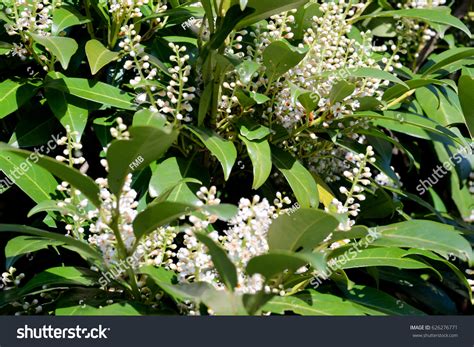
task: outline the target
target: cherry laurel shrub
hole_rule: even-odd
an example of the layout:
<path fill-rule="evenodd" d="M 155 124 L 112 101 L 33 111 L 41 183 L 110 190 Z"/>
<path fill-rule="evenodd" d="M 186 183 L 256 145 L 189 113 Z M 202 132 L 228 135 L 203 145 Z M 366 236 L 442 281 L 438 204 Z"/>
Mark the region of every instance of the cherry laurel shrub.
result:
<path fill-rule="evenodd" d="M 0 295 L 0 312 L 5 314 L 84 315 L 256 315 L 279 314 L 320 315 L 383 315 L 472 314 L 474 190 L 472 139 L 474 132 L 474 48 L 470 48 L 473 8 L 466 1 L 422 0 L 405 1 L 227 0 L 83 0 L 1 0 L 0 5 L 0 165 L 1 172 L 0 231 L 4 255 Z"/>

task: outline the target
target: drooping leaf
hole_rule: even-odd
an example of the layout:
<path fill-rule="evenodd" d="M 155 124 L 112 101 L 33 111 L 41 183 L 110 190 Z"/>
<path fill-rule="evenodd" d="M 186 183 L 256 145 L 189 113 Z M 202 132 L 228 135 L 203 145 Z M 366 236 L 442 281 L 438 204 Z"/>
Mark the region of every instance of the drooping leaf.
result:
<path fill-rule="evenodd" d="M 84 24 L 90 21 L 89 19 L 83 16 L 79 13 L 71 6 L 64 5 L 54 9 L 53 14 L 52 33 L 53 37 L 59 35 L 61 31 L 73 26 Z"/>
<path fill-rule="evenodd" d="M 253 180 L 252 189 L 257 189 L 264 184 L 270 175 L 272 167 L 271 152 L 270 146 L 267 140 L 253 141 L 248 140 L 243 136 L 239 136 L 245 144 L 250 158 L 252 162 L 253 170 Z"/>
<path fill-rule="evenodd" d="M 474 138 L 474 79 L 472 76 L 464 75 L 460 77 L 459 82 L 458 88 L 459 92 L 459 98 L 462 108 L 466 125 L 472 138 Z"/>
<path fill-rule="evenodd" d="M 15 111 L 31 98 L 36 92 L 37 88 L 30 84 L 26 83 L 22 83 L 10 80 L 6 80 L 0 83 L 0 119 L 10 114 Z"/>
<path fill-rule="evenodd" d="M 282 40 L 278 41 L 275 41 L 268 45 L 263 52 L 263 63 L 266 69 L 265 72 L 270 79 L 273 80 L 279 77 L 298 64 L 306 55 L 306 50 L 295 47 L 290 44 L 287 41 Z"/>

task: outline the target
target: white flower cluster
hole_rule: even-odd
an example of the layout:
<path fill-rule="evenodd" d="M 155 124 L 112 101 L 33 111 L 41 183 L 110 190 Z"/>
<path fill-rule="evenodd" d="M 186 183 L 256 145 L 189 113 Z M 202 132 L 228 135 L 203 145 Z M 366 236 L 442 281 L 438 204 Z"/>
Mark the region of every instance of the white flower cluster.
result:
<path fill-rule="evenodd" d="M 142 11 L 141 13 L 140 7 L 149 3 L 149 0 L 108 0 L 109 8 L 109 12 L 115 15 L 120 18 L 139 18 L 143 16 Z"/>
<path fill-rule="evenodd" d="M 220 244 L 236 267 L 238 276 L 238 284 L 236 288 L 236 293 L 254 293 L 263 289 L 280 293 L 280 289 L 264 287 L 264 278 L 257 274 L 251 276 L 245 275 L 245 269 L 249 261 L 254 257 L 268 252 L 267 233 L 272 222 L 282 210 L 284 204 L 292 203 L 287 197 L 283 197 L 281 193 L 277 193 L 277 198 L 272 206 L 266 199 L 262 199 L 258 196 L 254 196 L 252 200 L 241 198 L 238 213 L 229 222 L 229 227 L 220 236 L 215 230 L 207 235 Z M 212 284 L 217 288 L 222 288 L 222 284 L 219 280 L 217 272 L 206 247 L 197 240 L 194 233 L 207 228 L 209 224 L 215 221 L 215 217 L 208 214 L 204 219 L 193 216 L 190 217 L 190 222 L 194 224 L 192 228 L 185 229 L 184 246 L 177 251 L 178 263 L 171 268 L 177 270 L 179 282 L 204 281 Z M 215 198 L 216 188 L 212 187 L 208 190 L 204 186 L 197 195 L 208 205 L 219 204 L 220 200 Z"/>
<path fill-rule="evenodd" d="M 1 278 L 0 288 L 7 290 L 15 288 L 19 286 L 21 281 L 25 276 L 25 275 L 26 274 L 22 273 L 15 275 L 16 269 L 17 268 L 11 267 L 7 271 L 2 273 Z"/>
<path fill-rule="evenodd" d="M 190 103 L 195 97 L 195 87 L 187 85 L 191 71 L 191 66 L 186 62 L 191 58 L 186 53 L 186 47 L 169 43 L 169 47 L 173 50 L 174 54 L 170 56 L 170 61 L 177 63 L 167 70 L 172 78 L 164 91 L 159 89 L 160 84 L 155 79 L 158 73 L 158 69 L 151 63 L 149 55 L 145 54 L 143 46 L 140 43 L 142 38 L 137 32 L 134 25 L 124 25 L 121 29 L 120 35 L 125 38 L 118 44 L 130 58 L 124 62 L 124 68 L 127 70 L 132 70 L 138 74 L 129 81 L 132 87 L 144 91 L 138 95 L 136 99 L 137 103 L 142 104 L 148 103 L 151 111 L 172 115 L 174 120 L 192 121 L 189 115 L 194 109 Z"/>
<path fill-rule="evenodd" d="M 369 96 L 380 99 L 382 94 L 380 87 L 389 83 L 375 78 L 354 78 L 350 76 L 350 70 L 363 67 L 381 69 L 371 54 L 376 51 L 382 51 L 384 47 L 373 47 L 370 32 L 362 33 L 362 43 L 348 37 L 351 30 L 350 19 L 364 9 L 364 4 L 351 4 L 351 2 L 340 1 L 321 4 L 320 11 L 324 14 L 312 18 L 313 25 L 305 31 L 303 41 L 310 48 L 304 60 L 285 75 L 285 79 L 277 96 L 274 112 L 282 125 L 289 129 L 293 128 L 296 124 L 310 116 L 299 102 L 288 102 L 291 98 L 291 86 L 294 85 L 313 94 L 315 99 L 319 97 L 317 113 L 324 117 L 325 122 L 322 126 L 329 126 L 333 119 L 339 119 L 359 108 L 359 98 Z M 342 101 L 333 104 L 330 100 L 329 95 L 334 85 L 341 80 L 345 80 L 355 84 L 356 88 L 353 93 Z M 384 67 L 389 71 L 393 68 L 388 65 Z M 300 44 L 301 49 L 305 46 Z"/>
<path fill-rule="evenodd" d="M 347 152 L 346 159 L 355 166 L 350 170 L 344 171 L 343 175 L 350 181 L 351 185 L 349 189 L 343 185 L 338 189 L 346 198 L 344 203 L 336 199 L 332 200 L 332 206 L 326 209 L 327 211 L 341 215 L 343 220 L 339 226 L 339 230 L 350 230 L 355 223 L 355 222 L 352 218 L 356 218 L 360 211 L 360 201 L 364 201 L 367 197 L 363 194 L 365 187 L 371 183 L 370 179 L 372 176 L 371 170 L 368 164 L 375 162 L 374 153 L 372 146 L 367 146 L 366 153 L 355 154 L 351 152 Z M 345 214 L 348 218 L 343 218 Z"/>
<path fill-rule="evenodd" d="M 51 27 L 53 22 L 52 17 L 52 12 L 55 7 L 61 6 L 61 1 L 56 1 L 42 0 L 36 1 L 18 0 L 14 0 L 12 6 L 6 8 L 5 13 L 11 21 L 11 23 L 4 24 L 7 34 L 12 35 L 23 35 L 23 32 L 34 33 L 39 35 L 48 36 L 50 35 Z"/>

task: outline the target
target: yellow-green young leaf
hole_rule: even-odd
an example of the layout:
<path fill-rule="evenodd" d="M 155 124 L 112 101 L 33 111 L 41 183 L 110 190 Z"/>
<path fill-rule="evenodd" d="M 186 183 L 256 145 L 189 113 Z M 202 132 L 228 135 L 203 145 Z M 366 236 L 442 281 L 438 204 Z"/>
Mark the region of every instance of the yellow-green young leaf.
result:
<path fill-rule="evenodd" d="M 15 111 L 20 107 L 27 101 L 35 94 L 37 88 L 35 86 L 28 84 L 24 84 L 10 80 L 6 80 L 0 83 L 0 119 L 10 114 Z"/>
<path fill-rule="evenodd" d="M 319 203 L 319 199 L 317 185 L 310 172 L 297 160 L 287 153 L 275 147 L 272 147 L 272 162 L 285 177 L 291 188 L 300 206 L 304 208 L 313 207 L 317 207 Z"/>
<path fill-rule="evenodd" d="M 80 14 L 71 7 L 66 5 L 67 6 L 62 6 L 54 9 L 53 14 L 52 34 L 55 36 L 59 34 L 63 30 L 73 26 L 80 25 L 89 22 L 90 20 Z"/>
<path fill-rule="evenodd" d="M 126 178 L 127 174 L 144 168 L 161 157 L 175 141 L 178 135 L 178 131 L 170 128 L 158 128 L 151 126 L 138 126 L 129 128 L 131 138 L 128 140 L 117 140 L 112 143 L 107 151 L 107 159 L 109 167 L 109 171 L 108 180 L 110 189 L 114 194 L 118 194 L 121 190 Z"/>
<path fill-rule="evenodd" d="M 233 143 L 229 141 L 223 139 L 218 135 L 214 133 L 207 129 L 191 126 L 187 126 L 202 142 L 211 152 L 219 161 L 222 167 L 224 172 L 224 177 L 226 181 L 229 178 L 231 171 L 237 157 L 237 152 L 235 147 Z"/>
<path fill-rule="evenodd" d="M 8 180 L 0 180 L 0 184 L 3 186 L 9 186 L 9 183 L 15 184 L 33 200 L 37 203 L 51 199 L 52 195 L 56 190 L 57 182 L 53 176 L 48 171 L 36 164 L 38 156 L 26 158 L 13 153 L 1 152 L 0 150 L 0 170 L 7 176 Z"/>
<path fill-rule="evenodd" d="M 80 139 L 87 123 L 88 114 L 88 110 L 77 105 L 71 100 L 71 96 L 68 97 L 66 94 L 60 91 L 52 89 L 46 89 L 45 94 L 48 104 L 56 117 L 64 127 L 69 126 L 70 130 L 78 133 L 77 139 Z"/>
<path fill-rule="evenodd" d="M 70 183 L 74 187 L 81 191 L 89 200 L 93 204 L 97 207 L 100 207 L 101 203 L 99 197 L 99 189 L 92 179 L 85 175 L 84 175 L 79 171 L 53 159 L 45 155 L 40 156 L 34 152 L 25 151 L 2 143 L 0 143 L 0 152 L 2 155 L 12 153 L 26 159 L 26 158 L 30 158 L 36 162 L 35 164 L 47 170 L 54 175 L 65 181 Z"/>
<path fill-rule="evenodd" d="M 339 224 L 338 220 L 331 215 L 320 210 L 305 208 L 301 208 L 294 212 L 280 215 L 270 226 L 267 237 L 270 250 L 280 250 L 297 251 L 301 250 L 312 251 L 316 246 L 330 235 Z"/>
<path fill-rule="evenodd" d="M 62 68 L 66 70 L 68 66 L 70 60 L 77 50 L 78 46 L 77 42 L 73 38 L 54 36 L 44 36 L 36 34 L 31 34 L 33 40 L 46 48 L 58 59 L 61 64 Z"/>
<path fill-rule="evenodd" d="M 102 67 L 117 59 L 121 55 L 117 52 L 109 51 L 99 40 L 92 39 L 87 42 L 85 48 L 86 54 L 89 64 L 91 72 L 94 76 Z"/>
<path fill-rule="evenodd" d="M 128 110 L 134 110 L 135 108 L 133 101 L 135 97 L 111 85 L 101 82 L 97 82 L 86 79 L 78 78 L 71 78 L 67 77 L 62 74 L 55 72 L 48 75 L 46 87 L 56 89 L 71 94 L 80 98 L 96 102 L 102 104 Z"/>
<path fill-rule="evenodd" d="M 264 184 L 270 175 L 272 167 L 271 152 L 270 146 L 267 140 L 255 140 L 253 141 L 247 140 L 243 135 L 238 135 L 245 144 L 250 158 L 252 162 L 253 170 L 253 181 L 252 188 L 257 189 Z"/>
<path fill-rule="evenodd" d="M 12 44 L 0 41 L 0 55 L 3 55 L 9 53 L 14 46 Z"/>
<path fill-rule="evenodd" d="M 463 112 L 464 116 L 465 123 L 467 127 L 472 138 L 474 138 L 474 79 L 472 76 L 464 75 L 460 77 L 458 87 L 459 93 L 459 97 Z"/>

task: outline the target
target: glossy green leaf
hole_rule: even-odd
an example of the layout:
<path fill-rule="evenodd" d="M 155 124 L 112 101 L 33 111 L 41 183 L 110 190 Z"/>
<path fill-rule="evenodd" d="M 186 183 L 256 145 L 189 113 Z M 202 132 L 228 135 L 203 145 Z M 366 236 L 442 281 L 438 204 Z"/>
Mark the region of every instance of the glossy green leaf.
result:
<path fill-rule="evenodd" d="M 241 140 L 245 143 L 249 156 L 252 162 L 253 170 L 253 180 L 252 189 L 257 189 L 264 184 L 270 175 L 272 167 L 271 152 L 270 146 L 267 140 L 253 141 L 247 140 L 244 136 L 240 136 Z"/>
<path fill-rule="evenodd" d="M 336 102 L 340 102 L 345 98 L 349 96 L 353 93 L 355 89 L 355 85 L 344 80 L 341 80 L 334 84 L 330 92 L 329 97 L 331 104 L 335 104 Z"/>
<path fill-rule="evenodd" d="M 303 249 L 307 251 L 312 251 L 316 246 L 330 235 L 339 224 L 338 220 L 331 215 L 320 210 L 305 208 L 299 208 L 296 212 L 280 215 L 270 226 L 267 237 L 270 250 L 282 250 L 297 251 Z"/>
<path fill-rule="evenodd" d="M 36 42 L 48 49 L 59 61 L 63 69 L 66 70 L 72 57 L 76 52 L 78 48 L 78 44 L 74 39 L 66 37 L 54 36 L 46 36 L 35 34 L 30 34 L 34 40 Z"/>
<path fill-rule="evenodd" d="M 66 94 L 60 91 L 52 89 L 46 89 L 45 94 L 48 103 L 55 116 L 61 123 L 64 127 L 68 126 L 71 131 L 76 131 L 78 134 L 77 138 L 80 139 L 84 130 L 85 129 L 88 117 L 88 110 L 80 106 L 69 98 L 68 98 Z"/>
<path fill-rule="evenodd" d="M 223 169 L 224 173 L 224 178 L 227 180 L 229 177 L 233 166 L 237 157 L 237 152 L 235 147 L 233 143 L 229 141 L 223 139 L 218 135 L 214 133 L 207 129 L 199 128 L 192 126 L 186 127 L 191 130 L 211 152 L 219 161 Z"/>
<path fill-rule="evenodd" d="M 354 77 L 369 78 L 374 78 L 382 80 L 386 80 L 400 85 L 408 88 L 408 85 L 397 77 L 390 73 L 386 71 L 379 69 L 365 67 L 361 67 L 353 70 L 349 70 L 349 74 Z"/>
<path fill-rule="evenodd" d="M 443 52 L 438 55 L 435 60 L 434 64 L 430 65 L 426 68 L 421 70 L 422 77 L 425 77 L 444 68 L 446 68 L 452 64 L 456 63 L 461 60 L 465 58 L 474 56 L 474 48 L 455 48 Z"/>
<path fill-rule="evenodd" d="M 296 9 L 307 2 L 307 0 L 248 0 L 246 8 L 251 8 L 255 10 L 254 12 L 240 21 L 237 27 L 239 29 L 250 26 L 251 24 L 256 23 L 261 20 L 271 17 L 273 15 L 282 13 L 288 11 L 292 9 Z"/>
<path fill-rule="evenodd" d="M 293 46 L 286 41 L 281 40 L 279 41 L 275 41 L 268 45 L 263 52 L 263 63 L 266 69 L 265 72 L 268 77 L 273 80 L 279 77 L 298 64 L 306 56 L 306 50 L 299 48 Z"/>
<path fill-rule="evenodd" d="M 425 220 L 412 220 L 374 228 L 381 236 L 372 244 L 380 246 L 401 247 L 419 248 L 433 251 L 440 254 L 446 258 L 449 254 L 453 254 L 460 258 L 471 263 L 474 261 L 472 249 L 468 241 L 459 234 L 452 226 L 431 221 Z"/>
<path fill-rule="evenodd" d="M 201 233 L 197 233 L 195 237 L 207 247 L 213 263 L 218 273 L 221 280 L 226 286 L 228 289 L 233 290 L 237 286 L 238 282 L 237 272 L 235 266 L 232 262 L 228 257 L 225 251 L 218 245 L 212 239 L 206 235 Z"/>
<path fill-rule="evenodd" d="M 10 114 L 15 111 L 31 98 L 35 94 L 37 89 L 35 86 L 10 80 L 5 80 L 0 83 L 0 119 Z"/>
<path fill-rule="evenodd" d="M 117 140 L 113 142 L 108 149 L 107 154 L 107 159 L 109 167 L 108 183 L 111 191 L 115 194 L 119 193 L 125 181 L 127 174 L 144 168 L 154 161 L 160 158 L 176 140 L 178 134 L 177 130 L 169 128 L 158 128 L 150 126 L 138 126 L 129 128 L 130 136 L 130 140 Z"/>
<path fill-rule="evenodd" d="M 92 179 L 84 175 L 79 171 L 49 157 L 36 155 L 35 158 L 35 153 L 19 149 L 0 143 L 0 153 L 3 154 L 12 153 L 23 158 L 31 158 L 31 160 L 37 160 L 36 165 L 40 166 L 53 174 L 63 180 L 70 183 L 74 187 L 81 191 L 96 207 L 100 207 L 99 189 Z"/>
<path fill-rule="evenodd" d="M 68 307 L 64 307 L 56 308 L 55 313 L 56 316 L 139 316 L 142 314 L 134 306 L 128 303 L 116 303 L 106 306 L 97 308 L 86 304 Z"/>
<path fill-rule="evenodd" d="M 272 150 L 272 162 L 285 177 L 289 184 L 300 206 L 304 208 L 309 207 L 317 207 L 319 203 L 318 191 L 316 183 L 310 172 L 297 160 L 287 153 L 274 147 Z"/>
<path fill-rule="evenodd" d="M 72 7 L 65 5 L 54 9 L 53 14 L 52 35 L 56 36 L 60 34 L 60 32 L 70 27 L 87 23 L 90 20 L 83 16 L 79 13 Z"/>
<path fill-rule="evenodd" d="M 458 86 L 459 94 L 459 98 L 464 116 L 465 123 L 467 127 L 472 138 L 474 138 L 474 79 L 472 76 L 464 75 L 460 77 Z"/>
<path fill-rule="evenodd" d="M 37 154 L 33 157 L 24 157 L 15 153 L 9 152 L 4 152 L 0 150 L 0 169 L 8 178 L 8 180 L 0 180 L 1 186 L 8 186 L 11 184 L 15 184 L 33 200 L 37 203 L 51 199 L 52 195 L 56 190 L 57 182 L 50 172 L 36 164 L 39 158 Z"/>
<path fill-rule="evenodd" d="M 297 253 L 281 250 L 276 251 L 271 251 L 262 255 L 254 257 L 249 261 L 246 268 L 246 272 L 250 275 L 257 273 L 262 274 L 266 279 L 268 281 L 276 275 L 285 273 L 285 274 L 294 272 L 303 266 L 309 264 L 314 268 L 320 271 L 326 271 L 326 265 L 324 255 L 320 253 Z"/>
<path fill-rule="evenodd" d="M 58 73 L 50 74 L 55 79 L 50 79 L 47 83 L 47 87 L 59 90 L 76 96 L 80 98 L 106 105 L 129 110 L 133 110 L 136 108 L 133 104 L 134 96 L 130 95 L 111 85 L 104 83 L 81 78 L 66 77 Z"/>
<path fill-rule="evenodd" d="M 159 227 L 164 226 L 176 220 L 181 216 L 196 210 L 196 207 L 191 205 L 175 202 L 166 201 L 149 205 L 145 210 L 138 214 L 133 223 L 134 231 L 137 238 L 138 239 L 147 234 L 155 230 Z"/>
<path fill-rule="evenodd" d="M 50 246 L 59 246 L 65 244 L 57 240 L 54 240 L 47 238 L 35 236 L 17 236 L 7 242 L 5 249 L 5 254 L 6 260 L 5 267 L 8 268 L 14 264 L 15 258 L 44 249 L 46 249 Z"/>
<path fill-rule="evenodd" d="M 313 290 L 306 290 L 306 291 L 290 296 L 276 296 L 269 301 L 263 308 L 263 311 L 265 311 L 283 315 L 289 312 L 305 316 L 348 316 L 365 315 L 363 310 L 362 310 L 352 303 L 339 297 L 329 294 L 320 293 Z"/>
<path fill-rule="evenodd" d="M 142 109 L 134 113 L 132 126 L 151 126 L 159 128 L 165 127 L 166 123 L 166 117 L 158 112 L 153 112 L 148 109 Z"/>
<path fill-rule="evenodd" d="M 114 52 L 109 50 L 98 40 L 92 39 L 87 42 L 85 46 L 85 50 L 89 65 L 92 75 L 94 75 L 101 69 L 105 66 L 114 61 L 118 59 L 120 55 L 118 52 Z"/>

